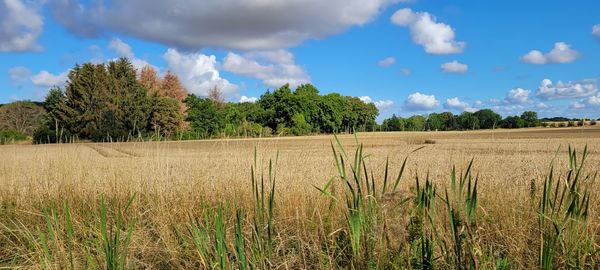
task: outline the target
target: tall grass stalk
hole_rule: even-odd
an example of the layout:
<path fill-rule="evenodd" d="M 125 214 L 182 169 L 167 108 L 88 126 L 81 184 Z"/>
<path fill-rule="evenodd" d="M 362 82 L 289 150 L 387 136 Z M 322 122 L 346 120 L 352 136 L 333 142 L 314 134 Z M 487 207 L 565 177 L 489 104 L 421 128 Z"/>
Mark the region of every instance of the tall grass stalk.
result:
<path fill-rule="evenodd" d="M 580 269 L 597 267 L 591 256 L 597 252 L 590 243 L 592 236 L 588 229 L 588 221 L 590 198 L 590 186 L 595 180 L 597 173 L 584 173 L 584 167 L 588 154 L 586 145 L 578 162 L 577 152 L 569 146 L 568 151 L 569 160 L 568 169 L 565 176 L 555 173 L 554 164 L 551 164 L 549 173 L 545 179 L 538 209 L 538 225 L 540 236 L 539 266 L 541 269 L 574 268 Z M 560 253 L 563 260 L 558 260 Z"/>

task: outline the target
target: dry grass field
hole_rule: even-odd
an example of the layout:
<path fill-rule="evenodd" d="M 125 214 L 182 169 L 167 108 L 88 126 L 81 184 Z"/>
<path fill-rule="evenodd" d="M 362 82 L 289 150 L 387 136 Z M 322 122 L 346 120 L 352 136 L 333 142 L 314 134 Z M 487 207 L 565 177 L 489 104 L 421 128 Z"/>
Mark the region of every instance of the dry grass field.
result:
<path fill-rule="evenodd" d="M 597 268 L 600 240 L 599 185 L 581 176 L 574 191 L 558 198 L 559 202 L 575 202 L 576 211 L 555 207 L 557 202 L 551 200 L 545 214 L 540 214 L 540 201 L 544 200 L 544 184 L 554 157 L 554 181 L 561 191 L 568 183 L 569 158 L 568 145 L 577 150 L 577 164 L 586 145 L 589 154 L 581 175 L 595 172 L 600 166 L 600 127 L 456 132 L 361 133 L 356 137 L 363 146 L 361 173 L 362 199 L 352 201 L 350 185 L 358 192 L 351 170 L 357 146 L 354 136 L 339 136 L 349 157 L 345 161 L 348 184 L 341 178 L 332 150 L 333 136 L 322 136 L 202 141 L 0 146 L 0 267 L 67 269 L 98 268 L 197 269 L 201 268 L 250 269 L 428 268 L 430 261 L 435 269 L 472 267 L 480 269 L 529 269 L 541 267 L 547 259 L 556 267 Z M 465 187 L 465 193 L 451 190 L 451 172 L 455 164 L 458 177 L 466 170 L 472 158 L 471 185 L 478 178 L 476 190 Z M 397 190 L 391 188 L 406 156 L 408 160 Z M 390 162 L 386 193 L 381 191 L 386 171 L 386 157 Z M 552 227 L 561 228 L 555 243 L 552 239 Z M 436 195 L 429 195 L 426 183 L 435 185 Z M 255 150 L 257 154 L 253 185 L 252 169 Z M 589 189 L 589 208 L 586 204 L 585 188 Z M 550 241 L 550 251 L 542 252 Z"/>

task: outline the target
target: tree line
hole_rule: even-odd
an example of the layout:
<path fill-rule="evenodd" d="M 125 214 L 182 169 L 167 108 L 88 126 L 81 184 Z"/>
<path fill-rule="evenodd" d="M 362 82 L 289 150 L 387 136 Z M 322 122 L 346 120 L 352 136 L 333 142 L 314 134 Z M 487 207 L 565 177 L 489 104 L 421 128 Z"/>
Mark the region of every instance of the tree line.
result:
<path fill-rule="evenodd" d="M 212 88 L 206 98 L 187 93 L 177 76 L 169 72 L 161 76 L 154 68 L 147 66 L 138 73 L 127 59 L 123 58 L 104 64 L 88 63 L 76 66 L 68 73 L 68 80 L 64 88 L 53 87 L 41 104 L 22 101 L 3 106 L 0 116 L 0 129 L 30 136 L 37 143 L 66 142 L 76 140 L 105 141 L 127 141 L 141 139 L 193 139 L 223 137 L 246 137 L 363 131 L 374 130 L 377 125 L 375 120 L 380 112 L 372 103 L 366 103 L 355 97 L 345 96 L 335 93 L 321 95 L 315 87 L 309 84 L 302 85 L 293 90 L 287 85 L 265 93 L 255 102 L 236 103 L 226 102 L 218 88 Z M 17 119 L 27 120 L 26 129 L 8 120 Z M 1 122 L 2 117 L 8 119 Z"/>
<path fill-rule="evenodd" d="M 139 140 L 220 138 L 225 137 L 259 137 L 329 133 L 346 133 L 370 131 L 435 131 L 535 127 L 542 123 L 536 112 L 528 111 L 518 116 L 503 117 L 488 108 L 473 112 L 464 112 L 458 115 L 448 112 L 419 115 L 404 118 L 394 115 L 384 120 L 381 125 L 376 123 L 379 112 L 374 104 L 365 102 L 356 97 L 341 95 L 337 93 L 321 94 L 317 88 L 310 84 L 299 85 L 294 91 L 287 84 L 273 91 L 267 91 L 254 102 L 226 102 L 218 88 L 212 88 L 206 97 L 189 94 L 176 75 L 168 71 L 161 75 L 151 66 L 144 67 L 138 72 L 127 59 L 123 58 L 104 64 L 88 63 L 76 66 L 70 71 L 66 85 L 62 88 L 56 87 L 49 90 L 44 102 L 19 101 L 0 106 L 0 143 L 11 139 L 16 140 L 30 137 L 36 143 L 68 142 L 78 140 L 101 141 L 122 141 Z"/>
<path fill-rule="evenodd" d="M 503 119 L 499 114 L 490 109 L 482 109 L 474 112 L 466 112 L 456 115 L 450 112 L 434 113 L 426 115 L 416 115 L 406 118 L 399 117 L 395 115 L 389 118 L 384 120 L 381 126 L 381 131 L 439 131 L 462 130 L 495 129 L 493 128 L 513 128 L 536 127 L 542 125 L 542 121 L 538 117 L 537 112 L 529 111 L 525 111 L 519 116 L 509 116 Z"/>

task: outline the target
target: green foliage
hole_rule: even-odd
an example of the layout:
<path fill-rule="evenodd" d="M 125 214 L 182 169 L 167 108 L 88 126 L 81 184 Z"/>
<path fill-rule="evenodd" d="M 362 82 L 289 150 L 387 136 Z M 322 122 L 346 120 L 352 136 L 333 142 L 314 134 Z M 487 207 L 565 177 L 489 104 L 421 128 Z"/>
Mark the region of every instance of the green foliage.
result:
<path fill-rule="evenodd" d="M 406 130 L 411 131 L 422 131 L 425 129 L 426 119 L 424 116 L 419 115 L 415 115 L 410 117 L 406 120 Z"/>
<path fill-rule="evenodd" d="M 537 112 L 529 111 L 524 111 L 520 117 L 524 122 L 524 126 L 527 127 L 536 127 L 541 125 L 541 123 L 539 119 L 538 120 L 538 116 Z"/>
<path fill-rule="evenodd" d="M 338 94 L 319 95 L 319 91 L 313 86 L 309 84 L 299 86 L 294 92 L 287 84 L 272 92 L 268 91 L 262 95 L 256 103 L 228 103 L 223 106 L 219 106 L 212 100 L 198 97 L 191 95 L 185 100 L 188 107 L 188 115 L 186 119 L 194 132 L 202 134 L 204 138 L 224 136 L 271 136 L 273 130 L 279 136 L 291 134 L 296 135 L 325 132 L 326 133 L 364 131 L 369 131 L 374 129 L 376 125 L 375 120 L 378 114 L 377 108 L 372 104 L 368 104 L 357 98 L 342 96 Z"/>
<path fill-rule="evenodd" d="M 441 130 L 446 130 L 444 120 L 440 114 L 434 113 L 432 113 L 428 115 L 426 122 L 426 130 L 436 131 Z"/>
<path fill-rule="evenodd" d="M 394 114 L 389 118 L 384 120 L 382 126 L 382 130 L 385 131 L 404 131 L 405 129 L 405 121 L 406 120 L 401 117 L 399 117 Z"/>
<path fill-rule="evenodd" d="M 457 118 L 458 126 L 459 126 L 461 130 L 476 130 L 481 128 L 479 118 L 476 117 L 473 113 L 469 112 L 462 112 Z"/>
<path fill-rule="evenodd" d="M 585 173 L 584 168 L 588 153 L 586 145 L 579 159 L 576 151 L 568 147 L 569 165 L 566 175 L 562 176 L 555 173 L 554 164 L 551 164 L 549 173 L 544 181 L 543 187 L 538 209 L 539 216 L 538 223 L 540 238 L 539 269 L 547 269 L 567 268 L 572 269 L 591 269 L 598 265 L 592 258 L 597 251 L 590 243 L 592 236 L 588 228 L 588 220 L 591 191 L 590 186 L 595 180 L 597 173 Z M 563 255 L 564 261 L 556 260 L 559 254 Z"/>
<path fill-rule="evenodd" d="M 479 127 L 483 129 L 491 129 L 496 128 L 501 120 L 502 119 L 500 115 L 489 109 L 483 109 L 474 113 L 474 116 L 478 118 L 479 122 Z"/>
<path fill-rule="evenodd" d="M 516 128 L 522 128 L 526 126 L 526 121 L 522 118 L 518 116 L 510 116 L 508 117 L 507 117 L 500 122 L 500 126 L 503 128 L 507 128 L 511 129 Z"/>
<path fill-rule="evenodd" d="M 114 210 L 116 213 L 113 222 L 109 221 L 108 217 L 108 209 L 103 197 L 100 206 L 100 220 L 99 229 L 101 236 L 99 242 L 103 249 L 105 258 L 106 269 L 111 270 L 116 270 L 127 269 L 127 251 L 133 232 L 135 224 L 135 220 L 131 220 L 127 226 L 126 222 L 125 215 L 134 200 L 135 196 L 131 196 L 124 208 L 118 208 Z"/>
<path fill-rule="evenodd" d="M 225 121 L 224 116 L 220 111 L 216 104 L 211 100 L 207 98 L 199 98 L 194 95 L 190 95 L 185 101 L 188 107 L 187 116 L 186 120 L 189 122 L 191 127 L 194 131 L 204 135 L 205 137 L 209 137 L 220 133 L 220 132 L 225 126 Z"/>
<path fill-rule="evenodd" d="M 311 132 L 311 125 L 307 123 L 303 114 L 296 113 L 292 118 L 292 126 L 290 129 L 293 135 L 305 135 Z"/>
<path fill-rule="evenodd" d="M 13 142 L 27 140 L 27 136 L 24 134 L 16 131 L 10 130 L 0 130 L 0 145 L 4 144 L 13 143 Z"/>

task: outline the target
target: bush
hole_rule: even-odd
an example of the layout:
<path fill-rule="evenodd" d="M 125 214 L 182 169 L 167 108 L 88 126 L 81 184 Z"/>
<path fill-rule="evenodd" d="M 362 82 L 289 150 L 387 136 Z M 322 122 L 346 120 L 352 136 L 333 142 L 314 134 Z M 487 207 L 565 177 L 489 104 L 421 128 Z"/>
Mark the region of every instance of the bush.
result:
<path fill-rule="evenodd" d="M 584 120 L 579 121 L 577 122 L 577 126 L 585 126 L 585 124 Z"/>
<path fill-rule="evenodd" d="M 568 127 L 575 127 L 576 125 L 574 121 L 568 121 Z"/>
<path fill-rule="evenodd" d="M 16 131 L 10 130 L 1 130 L 0 133 L 0 144 L 1 144 L 14 143 L 12 142 L 27 140 L 27 136 L 24 134 Z"/>
<path fill-rule="evenodd" d="M 594 120 L 593 119 L 590 123 L 590 125 L 594 126 L 595 125 L 598 123 Z"/>

